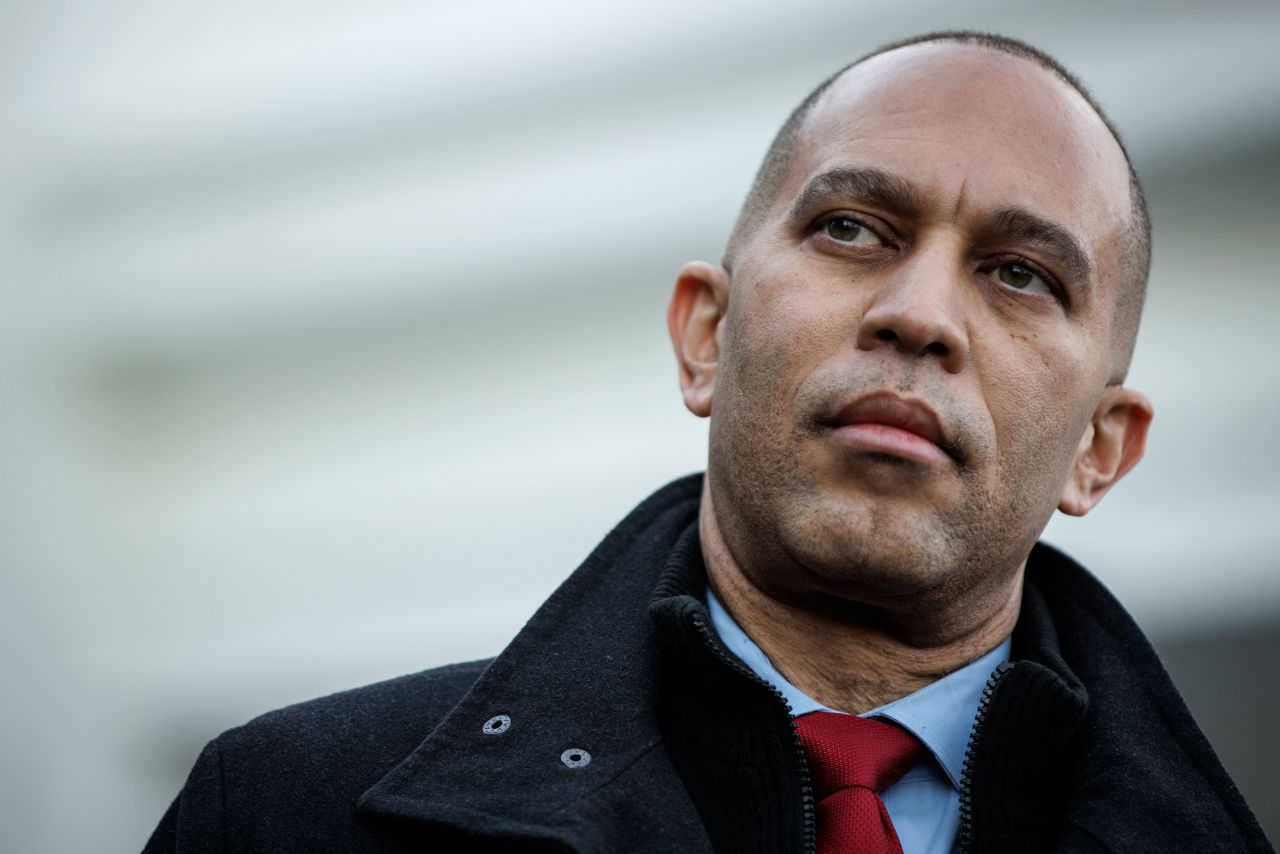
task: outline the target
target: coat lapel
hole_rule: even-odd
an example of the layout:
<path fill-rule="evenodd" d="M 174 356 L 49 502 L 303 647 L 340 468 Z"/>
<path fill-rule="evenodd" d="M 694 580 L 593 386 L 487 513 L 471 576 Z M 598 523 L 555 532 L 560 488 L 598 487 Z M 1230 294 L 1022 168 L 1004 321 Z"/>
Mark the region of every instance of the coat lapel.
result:
<path fill-rule="evenodd" d="M 571 850 L 686 851 L 710 850 L 701 822 L 665 752 L 655 715 L 657 653 L 647 606 L 677 538 L 696 520 L 700 478 L 687 478 L 664 488 L 630 514 L 543 606 L 451 712 L 413 753 L 360 797 L 359 812 L 444 825 L 483 837 L 558 844 Z"/>

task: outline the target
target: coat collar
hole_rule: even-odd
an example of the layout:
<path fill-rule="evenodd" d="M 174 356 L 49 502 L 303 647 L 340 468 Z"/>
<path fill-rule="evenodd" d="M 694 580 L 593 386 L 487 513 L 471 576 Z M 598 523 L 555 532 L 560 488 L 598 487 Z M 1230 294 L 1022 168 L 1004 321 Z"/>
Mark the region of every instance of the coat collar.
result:
<path fill-rule="evenodd" d="M 719 657 L 719 643 L 708 633 L 700 586 L 705 583 L 696 527 L 701 475 L 664 486 L 623 520 L 551 598 L 421 745 L 358 800 L 360 814 L 428 822 L 482 837 L 539 841 L 570 850 L 709 851 L 711 846 L 694 801 L 724 800 L 723 776 L 676 773 L 669 756 L 722 758 L 721 768 L 775 770 L 785 765 L 777 743 L 762 739 L 758 714 L 748 738 L 734 721 L 758 687 L 726 667 L 695 667 L 699 658 Z M 1047 846 L 1063 822 L 1152 838 L 1185 838 L 1190 848 L 1221 847 L 1205 841 L 1235 839 L 1233 850 L 1269 850 L 1262 833 L 1194 723 L 1145 638 L 1110 594 L 1081 567 L 1052 549 L 1038 544 L 1028 559 L 1022 611 L 1014 636 L 1012 663 L 995 686 L 970 746 L 976 762 L 968 822 L 975 830 L 971 850 L 1030 850 Z M 667 736 L 687 739 L 683 746 L 664 743 L 659 720 L 705 718 L 705 705 L 682 716 L 679 704 L 715 696 L 715 726 L 667 728 Z M 1189 817 L 1165 809 L 1200 787 L 1208 794 Z M 779 777 L 762 786 L 772 799 L 783 799 L 796 781 Z M 509 715 L 512 726 L 500 735 L 486 735 L 481 727 L 496 715 Z M 590 764 L 569 769 L 560 758 L 570 748 L 591 754 Z M 1137 745 L 1161 745 L 1155 755 Z M 696 681 L 680 682 L 682 668 Z"/>
<path fill-rule="evenodd" d="M 698 850 L 697 840 L 706 840 L 701 824 L 664 752 L 654 710 L 656 660 L 654 625 L 645 609 L 665 568 L 685 555 L 671 546 L 695 526 L 702 477 L 693 475 L 662 488 L 625 518 L 537 612 L 452 711 L 410 756 L 363 794 L 357 806 L 361 814 L 391 816 L 447 825 L 485 837 L 529 839 L 557 843 L 573 850 Z M 511 722 L 499 735 L 485 732 L 486 721 L 505 714 Z"/>

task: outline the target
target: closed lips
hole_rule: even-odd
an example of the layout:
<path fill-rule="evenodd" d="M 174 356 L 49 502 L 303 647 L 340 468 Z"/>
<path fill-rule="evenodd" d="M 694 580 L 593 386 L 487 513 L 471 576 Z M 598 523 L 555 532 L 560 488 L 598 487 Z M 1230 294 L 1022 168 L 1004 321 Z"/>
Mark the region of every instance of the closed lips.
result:
<path fill-rule="evenodd" d="M 838 428 L 855 425 L 883 425 L 913 434 L 929 442 L 950 454 L 950 447 L 938 417 L 929 407 L 919 402 L 906 400 L 890 394 L 877 394 L 861 398 L 841 408 L 831 422 L 832 427 Z"/>

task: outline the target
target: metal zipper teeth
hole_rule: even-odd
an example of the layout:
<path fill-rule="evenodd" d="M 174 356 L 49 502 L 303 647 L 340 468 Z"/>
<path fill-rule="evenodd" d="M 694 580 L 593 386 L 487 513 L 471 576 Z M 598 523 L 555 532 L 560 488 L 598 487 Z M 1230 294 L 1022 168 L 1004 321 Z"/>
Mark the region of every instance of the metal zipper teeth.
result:
<path fill-rule="evenodd" d="M 975 748 L 984 726 L 989 708 L 997 686 L 1001 679 L 1014 667 L 1013 663 L 1006 661 L 997 666 L 985 686 L 979 701 L 974 723 L 967 746 L 962 768 L 959 807 L 960 822 L 955 850 L 955 854 L 966 854 L 970 850 L 972 835 L 972 774 L 975 763 Z"/>
<path fill-rule="evenodd" d="M 800 772 L 804 825 L 804 850 L 810 854 L 816 851 L 816 811 L 808 764 L 801 743 L 798 728 L 794 721 L 790 704 L 778 689 L 723 650 L 714 640 L 710 630 L 702 619 L 695 615 L 693 620 L 709 650 L 730 668 L 765 688 L 772 693 L 786 710 L 792 738 L 793 754 L 797 761 Z"/>

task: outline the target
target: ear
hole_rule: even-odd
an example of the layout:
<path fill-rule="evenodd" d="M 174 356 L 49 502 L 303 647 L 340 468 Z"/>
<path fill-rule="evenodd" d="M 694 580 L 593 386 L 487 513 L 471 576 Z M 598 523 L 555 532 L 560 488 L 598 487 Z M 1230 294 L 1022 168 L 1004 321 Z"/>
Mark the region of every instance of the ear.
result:
<path fill-rule="evenodd" d="M 1069 515 L 1083 516 L 1096 505 L 1113 485 L 1138 463 L 1144 453 L 1148 429 L 1153 417 L 1153 407 L 1149 399 L 1140 392 L 1119 385 L 1106 389 L 1078 448 L 1057 509 Z"/>
<path fill-rule="evenodd" d="M 711 411 L 715 377 L 720 351 L 720 330 L 727 306 L 730 276 L 722 266 L 690 261 L 680 271 L 668 310 L 668 326 L 679 369 L 679 379 L 686 407 L 699 417 L 708 417 Z"/>

